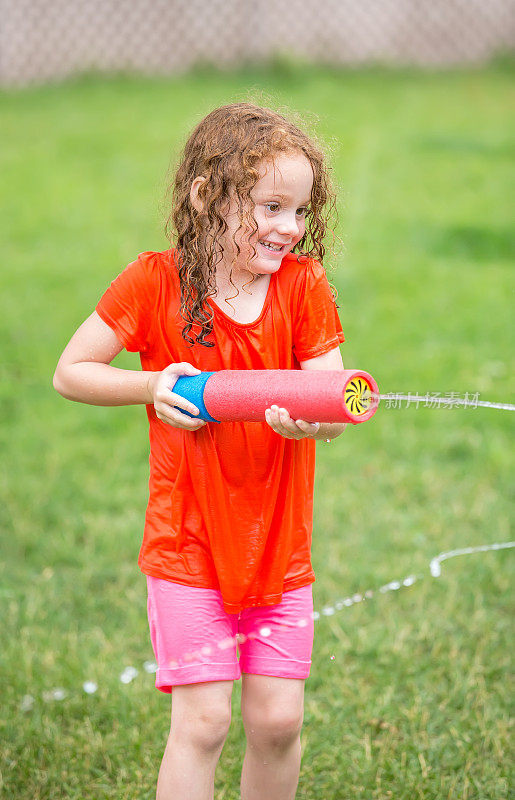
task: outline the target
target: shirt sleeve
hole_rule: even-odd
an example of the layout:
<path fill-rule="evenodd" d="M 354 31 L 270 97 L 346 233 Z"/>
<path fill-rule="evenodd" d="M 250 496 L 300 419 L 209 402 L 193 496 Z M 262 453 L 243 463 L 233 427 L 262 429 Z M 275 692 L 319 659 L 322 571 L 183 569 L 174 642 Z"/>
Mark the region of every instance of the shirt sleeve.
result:
<path fill-rule="evenodd" d="M 99 315 L 112 329 L 129 352 L 144 352 L 149 350 L 149 338 L 154 300 L 156 296 L 156 277 L 151 253 L 141 253 L 135 261 L 130 263 L 114 280 L 98 302 L 96 310 Z"/>
<path fill-rule="evenodd" d="M 294 299 L 293 350 L 298 361 L 304 361 L 326 353 L 333 349 L 345 340 L 337 309 L 336 302 L 323 267 L 319 262 L 310 258 L 307 263 L 301 279 L 298 282 Z"/>

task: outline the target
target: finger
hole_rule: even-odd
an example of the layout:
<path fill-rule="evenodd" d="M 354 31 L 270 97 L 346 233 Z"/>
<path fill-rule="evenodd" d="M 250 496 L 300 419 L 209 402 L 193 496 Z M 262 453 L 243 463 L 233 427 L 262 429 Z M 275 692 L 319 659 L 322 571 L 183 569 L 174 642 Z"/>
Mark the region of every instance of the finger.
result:
<path fill-rule="evenodd" d="M 179 362 L 177 363 L 173 363 L 167 366 L 164 371 L 167 372 L 175 373 L 178 375 L 189 375 L 193 376 L 201 372 L 201 370 L 197 368 L 189 362 Z"/>
<path fill-rule="evenodd" d="M 317 433 L 320 427 L 320 423 L 316 422 L 317 423 L 311 423 L 304 420 L 296 420 L 296 425 L 308 434 L 312 435 Z"/>
<path fill-rule="evenodd" d="M 183 397 L 171 393 L 165 404 L 165 413 L 180 421 L 188 421 L 192 420 L 198 423 L 199 419 L 199 409 L 197 408 Z M 191 413 L 192 417 L 189 416 Z"/>
<path fill-rule="evenodd" d="M 201 420 L 189 417 L 170 407 L 161 408 L 158 411 L 156 408 L 156 415 L 161 421 L 173 426 L 181 429 L 193 431 L 205 426 L 207 424 L 205 420 Z"/>
<path fill-rule="evenodd" d="M 202 371 L 187 362 L 180 362 L 178 363 L 169 365 L 162 371 L 166 374 L 168 381 L 168 386 L 171 390 L 180 376 L 191 377 L 198 375 Z"/>
<path fill-rule="evenodd" d="M 291 419 L 288 413 L 285 409 L 279 409 L 277 406 L 273 405 L 265 413 L 265 419 L 275 432 L 286 438 L 298 438 L 300 432 Z"/>
<path fill-rule="evenodd" d="M 271 426 L 275 429 L 281 429 L 283 427 L 279 409 L 277 406 L 273 405 L 268 409 L 266 410 L 267 420 Z"/>
<path fill-rule="evenodd" d="M 281 435 L 281 424 L 278 415 L 277 410 L 270 408 L 265 410 L 265 420 L 270 427 L 277 433 Z"/>
<path fill-rule="evenodd" d="M 177 421 L 173 423 L 174 427 L 175 427 L 190 431 L 195 431 L 206 426 L 207 422 L 204 420 L 199 420 L 185 417 L 182 415 L 177 418 Z"/>
<path fill-rule="evenodd" d="M 185 398 L 171 391 L 168 397 L 166 402 L 173 406 L 196 416 L 200 413 L 198 408 L 192 403 Z"/>
<path fill-rule="evenodd" d="M 167 406 L 171 410 L 175 406 L 196 416 L 198 415 L 199 409 L 193 404 L 185 398 L 180 395 L 174 393 L 171 387 L 164 386 L 159 388 L 156 392 L 154 405 L 158 407 L 158 409 L 167 413 Z"/>
<path fill-rule="evenodd" d="M 289 434 L 298 434 L 299 430 L 296 424 L 292 419 L 289 414 L 287 410 L 283 408 L 279 408 L 278 413 L 280 423 L 283 429 Z"/>

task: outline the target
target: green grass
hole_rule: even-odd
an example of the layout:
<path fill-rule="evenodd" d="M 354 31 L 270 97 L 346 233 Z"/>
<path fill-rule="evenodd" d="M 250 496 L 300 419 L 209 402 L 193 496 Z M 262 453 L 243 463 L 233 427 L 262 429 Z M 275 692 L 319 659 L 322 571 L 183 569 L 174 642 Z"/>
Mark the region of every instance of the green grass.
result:
<path fill-rule="evenodd" d="M 167 167 L 190 128 L 213 106 L 254 95 L 319 119 L 317 130 L 330 149 L 339 193 L 341 247 L 326 265 L 339 291 L 346 366 L 363 367 L 375 376 L 383 392 L 480 392 L 480 398 L 513 402 L 512 315 L 514 242 L 510 226 L 513 192 L 513 69 L 508 63 L 480 70 L 431 73 L 280 68 L 231 75 L 199 73 L 176 80 L 86 78 L 61 85 L 1 95 L 2 255 L 0 332 L 3 344 L 0 377 L 2 470 L 0 481 L 2 631 L 0 729 L 0 797 L 36 800 L 152 798 L 169 722 L 170 699 L 157 692 L 141 665 L 152 656 L 147 630 L 145 583 L 136 565 L 147 491 L 147 431 L 143 408 L 102 409 L 64 402 L 50 387 L 54 365 L 70 334 L 90 312 L 109 281 L 140 251 L 165 248 L 160 207 Z M 307 684 L 300 800 L 407 800 L 412 798 L 505 800 L 509 793 L 510 578 L 514 555 L 509 549 L 445 561 L 440 579 L 429 577 L 429 559 L 443 550 L 510 540 L 513 415 L 489 410 L 382 409 L 370 422 L 348 430 L 336 443 L 319 445 L 313 557 L 316 607 L 412 573 L 426 576 L 411 587 L 380 595 L 317 622 L 312 674 Z M 236 800 L 244 740 L 235 687 L 233 725 L 217 771 L 216 800 Z M 119 674 L 130 663 L 141 671 L 131 685 L 120 684 Z M 81 686 L 86 679 L 98 682 L 98 693 L 88 697 Z M 63 702 L 45 699 L 55 686 L 67 690 Z M 25 694 L 35 697 L 30 711 L 19 708 Z M 132 367 L 138 362 L 125 353 L 117 363 Z"/>

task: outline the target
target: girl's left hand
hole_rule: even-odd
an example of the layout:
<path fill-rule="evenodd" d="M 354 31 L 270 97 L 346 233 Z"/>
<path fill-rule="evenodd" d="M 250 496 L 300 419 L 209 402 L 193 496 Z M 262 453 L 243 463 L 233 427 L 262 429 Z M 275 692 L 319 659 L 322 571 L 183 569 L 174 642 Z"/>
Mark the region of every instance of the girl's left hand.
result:
<path fill-rule="evenodd" d="M 298 440 L 304 438 L 312 438 L 317 434 L 320 427 L 320 423 L 310 423 L 303 420 L 293 420 L 286 409 L 273 405 L 265 411 L 265 417 L 266 421 L 274 431 L 285 438 Z"/>

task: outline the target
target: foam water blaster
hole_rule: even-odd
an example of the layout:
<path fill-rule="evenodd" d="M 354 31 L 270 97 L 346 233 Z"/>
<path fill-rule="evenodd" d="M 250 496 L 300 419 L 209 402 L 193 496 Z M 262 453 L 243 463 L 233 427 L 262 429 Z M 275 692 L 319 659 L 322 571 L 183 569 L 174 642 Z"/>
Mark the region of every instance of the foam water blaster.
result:
<path fill-rule="evenodd" d="M 361 370 L 326 371 L 296 370 L 223 370 L 216 372 L 201 372 L 198 376 L 180 376 L 173 387 L 173 392 L 192 402 L 199 410 L 198 418 L 214 422 L 237 421 L 265 421 L 265 410 L 273 404 L 286 409 L 292 419 L 302 419 L 309 422 L 344 422 L 356 424 L 369 420 L 376 412 L 379 402 L 378 386 L 372 376 Z"/>

